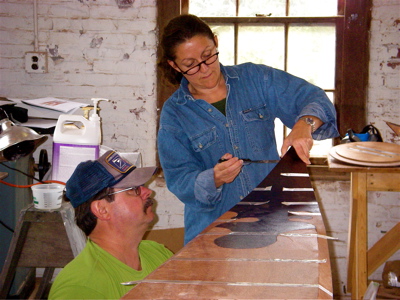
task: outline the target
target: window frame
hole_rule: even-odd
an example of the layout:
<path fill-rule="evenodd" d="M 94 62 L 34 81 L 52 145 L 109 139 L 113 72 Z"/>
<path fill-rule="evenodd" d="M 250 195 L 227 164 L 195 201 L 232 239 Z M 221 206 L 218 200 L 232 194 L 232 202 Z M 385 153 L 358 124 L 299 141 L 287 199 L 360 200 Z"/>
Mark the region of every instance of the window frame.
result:
<path fill-rule="evenodd" d="M 343 137 L 349 128 L 359 132 L 366 125 L 368 76 L 369 66 L 369 33 L 371 21 L 372 0 L 338 0 L 338 15 L 325 17 L 224 17 L 220 18 L 210 17 L 201 18 L 208 23 L 234 23 L 238 24 L 249 23 L 281 23 L 285 24 L 296 23 L 304 23 L 305 20 L 317 23 L 336 23 L 336 58 L 335 81 L 335 99 L 334 103 L 337 113 L 339 134 Z M 170 19 L 181 14 L 189 13 L 189 0 L 157 0 L 158 16 L 157 20 L 160 36 L 163 28 Z M 169 86 L 164 79 L 157 75 L 158 84 L 157 103 L 160 112 L 165 101 L 178 87 Z M 340 143 L 340 136 L 333 141 L 335 145 Z M 319 165 L 324 163 L 319 160 L 314 162 Z"/>

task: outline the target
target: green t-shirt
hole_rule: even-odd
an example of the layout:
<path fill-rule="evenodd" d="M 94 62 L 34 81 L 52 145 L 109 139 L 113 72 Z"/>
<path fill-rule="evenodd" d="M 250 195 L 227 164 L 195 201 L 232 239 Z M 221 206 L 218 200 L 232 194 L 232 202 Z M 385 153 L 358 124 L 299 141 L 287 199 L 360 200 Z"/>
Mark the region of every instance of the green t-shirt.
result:
<path fill-rule="evenodd" d="M 141 280 L 153 271 L 174 254 L 162 245 L 152 241 L 145 240 L 140 243 L 139 248 L 139 252 L 142 269 L 141 271 L 134 270 L 88 239 L 86 246 L 77 257 L 68 264 L 60 272 L 52 285 L 48 299 L 119 299 L 129 291 L 134 286 L 125 286 L 120 284 L 123 282 Z"/>

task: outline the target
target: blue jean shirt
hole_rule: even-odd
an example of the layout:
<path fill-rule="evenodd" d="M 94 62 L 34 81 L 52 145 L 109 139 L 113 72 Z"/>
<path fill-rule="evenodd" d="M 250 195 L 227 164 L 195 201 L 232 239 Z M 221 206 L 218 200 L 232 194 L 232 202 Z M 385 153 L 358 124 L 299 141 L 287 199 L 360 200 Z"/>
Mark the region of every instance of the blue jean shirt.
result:
<path fill-rule="evenodd" d="M 274 119 L 279 118 L 287 127 L 292 128 L 299 118 L 305 115 L 316 116 L 325 123 L 313 133 L 313 139 L 324 139 L 338 136 L 335 109 L 323 90 L 293 75 L 264 65 L 246 63 L 240 65 L 220 67 L 227 85 L 226 116 L 212 105 L 201 99 L 194 99 L 188 89 L 188 81 L 183 77 L 180 87 L 165 103 L 162 109 L 158 137 L 158 147 L 160 162 L 163 169 L 168 189 L 178 197 L 185 205 L 184 212 L 185 244 L 195 237 L 215 220 L 241 200 L 255 188 L 268 174 L 276 164 L 254 164 L 244 165 L 241 171 L 234 181 L 216 188 L 214 180 L 214 166 L 225 153 L 230 153 L 234 156 L 256 160 L 279 159 L 274 131 Z"/>

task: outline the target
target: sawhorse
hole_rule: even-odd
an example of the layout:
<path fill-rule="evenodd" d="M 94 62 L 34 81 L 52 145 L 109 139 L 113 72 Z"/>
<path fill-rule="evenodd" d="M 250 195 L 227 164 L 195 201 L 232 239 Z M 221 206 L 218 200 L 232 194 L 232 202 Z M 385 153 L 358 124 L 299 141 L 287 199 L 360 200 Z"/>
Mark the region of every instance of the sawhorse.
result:
<path fill-rule="evenodd" d="M 38 290 L 34 299 L 46 299 L 50 288 L 55 268 L 62 268 L 74 258 L 83 248 L 87 239 L 81 230 L 76 225 L 74 219 L 74 211 L 70 203 L 63 203 L 60 209 L 49 211 L 37 210 L 32 205 L 21 211 L 20 218 L 14 233 L 3 269 L 0 276 L 0 299 L 7 299 L 9 291 L 13 281 L 14 276 L 18 267 L 37 268 L 45 268 L 44 273 Z"/>

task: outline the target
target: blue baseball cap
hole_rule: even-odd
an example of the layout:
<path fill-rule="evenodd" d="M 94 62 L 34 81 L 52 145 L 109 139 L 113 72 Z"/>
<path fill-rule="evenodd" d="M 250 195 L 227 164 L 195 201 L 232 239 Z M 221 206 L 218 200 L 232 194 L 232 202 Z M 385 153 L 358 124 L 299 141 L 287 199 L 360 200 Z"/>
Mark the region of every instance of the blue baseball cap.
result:
<path fill-rule="evenodd" d="M 150 167 L 138 168 L 122 157 L 115 150 L 109 150 L 98 159 L 82 162 L 78 165 L 68 181 L 66 183 L 66 195 L 74 208 L 82 204 L 105 188 L 109 187 L 116 188 L 128 188 L 142 185 L 149 181 L 156 171 L 158 167 Z"/>

